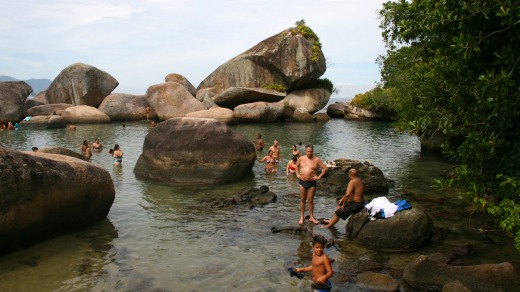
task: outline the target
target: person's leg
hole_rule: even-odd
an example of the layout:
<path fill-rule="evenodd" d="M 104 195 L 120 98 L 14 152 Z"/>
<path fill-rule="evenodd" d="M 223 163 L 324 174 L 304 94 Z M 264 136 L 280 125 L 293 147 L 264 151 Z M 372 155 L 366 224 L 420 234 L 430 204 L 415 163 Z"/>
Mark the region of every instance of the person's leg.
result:
<path fill-rule="evenodd" d="M 305 206 L 307 198 L 307 189 L 301 185 L 299 185 L 300 193 L 300 215 L 299 224 L 302 225 L 304 221 L 304 214 Z"/>
<path fill-rule="evenodd" d="M 322 220 L 328 224 L 326 225 L 322 225 L 321 228 L 330 228 L 332 227 L 338 222 L 340 218 L 335 214 L 334 214 L 332 218 L 329 220 Z"/>
<path fill-rule="evenodd" d="M 310 218 L 309 218 L 311 222 L 315 223 L 313 224 L 318 224 L 318 221 L 315 219 L 314 214 L 314 205 L 313 201 L 315 192 L 316 191 L 316 187 L 310 187 L 307 191 L 308 200 L 309 204 Z"/>

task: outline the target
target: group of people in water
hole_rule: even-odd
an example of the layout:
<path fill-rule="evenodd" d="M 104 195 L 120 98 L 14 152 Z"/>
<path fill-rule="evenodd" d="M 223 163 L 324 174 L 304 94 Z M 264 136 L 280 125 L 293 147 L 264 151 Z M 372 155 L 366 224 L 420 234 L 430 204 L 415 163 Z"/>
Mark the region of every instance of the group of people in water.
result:
<path fill-rule="evenodd" d="M 349 170 L 349 181 L 346 192 L 342 198 L 337 201 L 337 208 L 332 218 L 319 221 L 314 217 L 314 197 L 318 180 L 325 176 L 328 170 L 328 166 L 318 157 L 314 153 L 314 149 L 313 145 L 302 146 L 302 141 L 296 145 L 292 145 L 292 159 L 286 164 L 286 176 L 294 175 L 298 178 L 298 182 L 300 191 L 300 217 L 298 223 L 303 225 L 305 217 L 305 207 L 308 202 L 309 208 L 309 221 L 315 224 L 323 223 L 322 228 L 328 228 L 332 227 L 341 219 L 345 220 L 351 215 L 363 209 L 364 205 L 364 186 L 361 180 L 357 175 L 357 170 L 353 168 Z M 265 162 L 265 170 L 267 174 L 272 174 L 277 172 L 277 165 L 282 163 L 281 151 L 278 140 L 274 140 L 273 145 L 269 147 L 267 155 L 260 159 L 256 159 L 260 162 Z M 265 142 L 259 133 L 254 144 L 258 152 L 262 152 L 265 146 Z"/>
<path fill-rule="evenodd" d="M 81 153 L 86 156 L 90 159 L 92 157 L 92 153 L 95 152 L 101 152 L 103 148 L 103 146 L 100 141 L 100 138 L 96 138 L 94 142 L 90 143 L 86 140 L 84 140 L 82 145 L 81 148 Z M 113 164 L 117 166 L 120 166 L 122 162 L 123 156 L 123 152 L 119 144 L 115 144 L 114 148 L 113 148 L 109 150 L 109 154 L 112 155 L 113 159 Z"/>
<path fill-rule="evenodd" d="M 327 174 L 328 166 L 321 159 L 314 154 L 314 149 L 313 145 L 302 146 L 302 141 L 297 144 L 292 146 L 292 159 L 287 163 L 286 170 L 286 176 L 294 175 L 298 178 L 298 182 L 300 193 L 300 216 L 298 222 L 299 225 L 303 225 L 305 218 L 305 207 L 308 202 L 309 208 L 309 221 L 315 224 L 322 224 L 320 228 L 331 228 L 341 219 L 345 220 L 353 214 L 363 210 L 364 206 L 364 185 L 362 181 L 358 176 L 358 171 L 354 168 L 349 169 L 349 180 L 347 188 L 344 195 L 336 203 L 336 208 L 332 217 L 328 219 L 317 220 L 314 214 L 314 197 L 317 186 L 317 181 Z M 303 268 L 290 268 L 291 276 L 304 272 L 312 272 L 313 276 L 313 285 L 314 291 L 330 291 L 331 287 L 330 277 L 332 277 L 333 273 L 330 260 L 324 252 L 324 242 L 315 236 L 313 240 L 313 256 L 311 265 Z M 265 163 L 265 170 L 267 174 L 272 174 L 277 172 L 277 164 L 282 162 L 280 147 L 278 141 L 274 140 L 273 145 L 269 147 L 267 155 L 257 161 Z M 260 133 L 255 140 L 256 150 L 261 153 L 266 145 Z"/>
<path fill-rule="evenodd" d="M 0 123 L 0 131 L 3 130 L 18 130 L 19 128 L 19 124 L 17 123 L 14 124 L 10 121 L 6 123 L 8 124 Z"/>

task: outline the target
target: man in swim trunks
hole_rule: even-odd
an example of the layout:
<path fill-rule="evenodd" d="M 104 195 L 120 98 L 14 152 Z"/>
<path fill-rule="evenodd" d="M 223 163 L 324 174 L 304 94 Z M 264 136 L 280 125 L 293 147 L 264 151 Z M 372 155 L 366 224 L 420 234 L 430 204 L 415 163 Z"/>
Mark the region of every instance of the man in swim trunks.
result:
<path fill-rule="evenodd" d="M 296 170 L 296 175 L 299 179 L 300 199 L 300 215 L 299 224 L 302 225 L 304 221 L 304 214 L 306 201 L 308 200 L 309 204 L 310 217 L 309 220 L 317 225 L 318 221 L 314 218 L 314 205 L 313 201 L 317 183 L 315 183 L 327 173 L 327 167 L 318 157 L 313 155 L 313 145 L 307 145 L 306 150 L 306 155 L 299 158 L 295 166 Z M 318 176 L 318 167 L 322 168 L 322 172 Z"/>
<path fill-rule="evenodd" d="M 357 177 L 357 170 L 352 167 L 349 171 L 350 180 L 348 184 L 347 189 L 344 196 L 338 201 L 338 206 L 333 217 L 329 220 L 326 219 L 322 221 L 327 224 L 320 228 L 328 228 L 332 227 L 341 219 L 345 220 L 351 215 L 360 211 L 364 208 L 364 185 L 359 177 Z"/>

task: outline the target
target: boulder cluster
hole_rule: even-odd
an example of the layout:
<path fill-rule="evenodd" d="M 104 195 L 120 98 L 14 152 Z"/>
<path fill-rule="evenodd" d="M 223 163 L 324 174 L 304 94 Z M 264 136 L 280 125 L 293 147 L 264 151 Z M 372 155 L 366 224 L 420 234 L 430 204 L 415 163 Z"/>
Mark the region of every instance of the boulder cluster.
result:
<path fill-rule="evenodd" d="M 65 127 L 67 123 L 107 123 L 113 121 L 131 121 L 149 119 L 164 121 L 171 118 L 186 117 L 212 118 L 226 123 L 255 122 L 274 122 L 282 120 L 291 120 L 304 122 L 318 120 L 312 116 L 327 104 L 332 90 L 324 88 L 319 79 L 326 71 L 325 58 L 321 50 L 316 54 L 315 43 L 316 39 L 303 34 L 296 28 L 290 28 L 268 38 L 218 67 L 195 88 L 184 76 L 174 73 L 166 75 L 164 83 L 151 85 L 142 96 L 122 93 L 112 93 L 119 83 L 116 79 L 108 73 L 93 66 L 80 63 L 73 64 L 63 69 L 46 90 L 40 93 L 33 99 L 26 98 L 32 93 L 32 88 L 24 82 L 0 82 L 0 100 L 3 105 L 0 109 L 0 123 L 21 122 L 21 126 L 30 126 L 54 128 Z"/>

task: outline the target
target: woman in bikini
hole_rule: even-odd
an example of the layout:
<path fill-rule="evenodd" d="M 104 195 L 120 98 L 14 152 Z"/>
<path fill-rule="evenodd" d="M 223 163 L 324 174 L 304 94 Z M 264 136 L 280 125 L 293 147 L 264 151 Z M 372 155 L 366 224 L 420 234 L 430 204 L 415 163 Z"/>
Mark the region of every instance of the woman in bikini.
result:
<path fill-rule="evenodd" d="M 298 146 L 294 145 L 292 146 L 292 150 L 293 158 L 294 156 L 298 158 L 300 156 L 300 152 L 297 147 Z"/>
<path fill-rule="evenodd" d="M 268 155 L 263 158 L 258 160 L 260 162 L 266 162 L 265 169 L 266 173 L 275 173 L 277 170 L 276 164 L 276 160 L 273 156 L 273 151 L 271 150 L 269 150 Z"/>
<path fill-rule="evenodd" d="M 295 166 L 297 162 L 298 158 L 297 156 L 293 156 L 293 157 L 288 163 L 286 169 L 286 175 L 289 176 L 291 174 L 296 174 L 296 170 Z"/>
<path fill-rule="evenodd" d="M 85 141 L 84 139 L 82 146 L 81 145 L 81 150 L 82 154 L 90 158 L 92 155 L 92 150 L 91 146 L 86 139 Z"/>
<path fill-rule="evenodd" d="M 123 155 L 123 151 L 120 148 L 119 144 L 115 144 L 115 145 L 113 149 L 112 155 L 114 160 L 113 163 L 116 166 L 120 166 L 122 162 Z"/>

